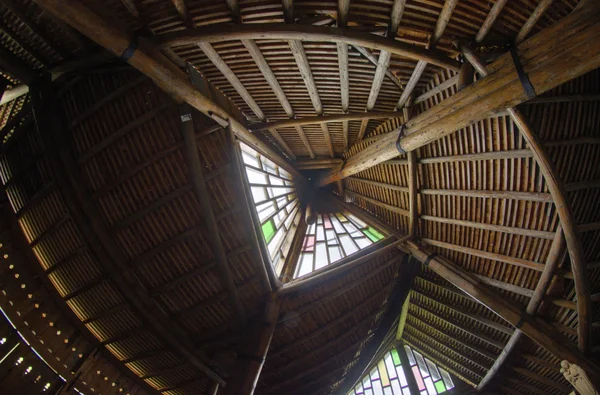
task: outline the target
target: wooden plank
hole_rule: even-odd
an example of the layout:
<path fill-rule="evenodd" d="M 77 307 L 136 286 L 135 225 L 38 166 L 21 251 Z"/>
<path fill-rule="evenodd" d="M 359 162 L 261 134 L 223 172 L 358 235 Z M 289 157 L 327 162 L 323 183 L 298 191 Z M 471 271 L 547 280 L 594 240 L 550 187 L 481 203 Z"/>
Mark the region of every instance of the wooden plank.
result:
<path fill-rule="evenodd" d="M 477 43 L 481 43 L 487 35 L 492 28 L 497 19 L 502 11 L 508 0 L 497 0 L 487 16 L 485 20 L 480 29 L 476 35 L 475 40 Z"/>
<path fill-rule="evenodd" d="M 517 327 L 535 342 L 560 358 L 574 361 L 592 377 L 600 373 L 600 367 L 588 359 L 573 345 L 549 324 L 539 317 L 533 317 L 521 311 L 519 307 L 500 295 L 487 288 L 479 279 L 460 267 L 444 259 L 435 256 L 415 243 L 408 241 L 402 246 L 407 250 L 417 259 L 423 262 L 428 260 L 429 268 L 470 295 L 512 325 Z"/>
<path fill-rule="evenodd" d="M 576 292 L 578 317 L 579 323 L 578 328 L 579 332 L 578 343 L 580 350 L 585 353 L 589 351 L 591 340 L 591 304 L 589 296 L 589 287 L 586 270 L 585 257 L 582 246 L 577 233 L 577 226 L 564 184 L 560 178 L 552 160 L 540 138 L 530 126 L 525 115 L 517 109 L 508 107 L 508 111 L 511 118 L 518 127 L 520 133 L 530 148 L 545 180 L 554 201 L 563 231 L 570 257 Z M 461 50 L 467 59 L 475 68 L 480 75 L 485 76 L 489 74 L 489 70 L 485 66 L 477 57 L 473 50 L 467 46 L 462 46 Z M 595 9 L 600 11 L 600 2 Z M 569 17 L 571 17 L 576 13 L 572 13 Z"/>
<path fill-rule="evenodd" d="M 220 279 L 230 295 L 230 302 L 235 311 L 236 317 L 242 331 L 246 329 L 246 315 L 236 287 L 234 281 L 229 264 L 211 202 L 211 198 L 204 179 L 195 133 L 192 113 L 190 105 L 185 104 L 180 108 L 181 124 L 181 131 L 185 144 L 185 155 L 187 163 L 190 169 L 191 182 L 199 204 L 201 208 L 205 227 L 206 225 L 210 245 L 215 258 Z"/>
<path fill-rule="evenodd" d="M 536 381 L 545 385 L 553 389 L 565 394 L 572 392 L 572 388 L 562 385 L 554 380 L 548 378 L 532 371 L 521 367 L 513 367 L 512 369 L 516 372 Z"/>
<path fill-rule="evenodd" d="M 404 131 L 405 135 L 400 141 L 400 147 L 405 153 L 435 141 L 475 122 L 488 117 L 508 107 L 514 106 L 527 100 L 527 96 L 522 87 L 510 54 L 504 54 L 490 66 L 490 75 L 480 80 L 406 123 Z M 537 94 L 539 95 L 567 81 L 597 68 L 600 64 L 600 54 L 594 51 L 597 44 L 596 38 L 600 31 L 600 3 L 589 2 L 579 10 L 562 19 L 556 24 L 522 43 L 518 49 L 523 63 Z M 359 172 L 398 156 L 397 142 L 399 131 L 379 136 L 376 142 L 348 160 L 343 169 L 329 173 L 318 184 L 323 186 Z"/>
<path fill-rule="evenodd" d="M 353 197 L 361 199 L 367 202 L 382 208 L 401 215 L 406 217 L 410 217 L 410 213 L 408 210 L 400 208 L 396 206 L 388 204 L 358 193 L 353 191 L 347 190 L 346 193 L 348 197 Z"/>
<path fill-rule="evenodd" d="M 350 45 L 386 51 L 392 54 L 417 60 L 422 60 L 435 65 L 458 72 L 460 68 L 460 63 L 450 58 L 439 50 L 429 50 L 416 45 L 405 44 L 399 41 L 359 31 L 355 29 L 334 27 L 280 23 L 271 23 L 267 24 L 244 24 L 232 26 L 213 26 L 169 33 L 162 35 L 158 41 L 162 47 L 187 45 L 202 42 L 212 43 L 226 41 L 248 39 L 260 39 L 291 40 L 317 42 L 338 42 Z M 54 0 L 38 0 L 45 2 Z"/>
<path fill-rule="evenodd" d="M 334 123 L 353 120 L 402 118 L 402 114 L 398 112 L 382 112 L 371 112 L 353 113 L 329 115 L 324 115 L 309 117 L 303 117 L 287 120 L 277 121 L 261 124 L 250 124 L 249 129 L 255 132 L 276 128 L 276 129 L 299 126 L 327 123 Z"/>

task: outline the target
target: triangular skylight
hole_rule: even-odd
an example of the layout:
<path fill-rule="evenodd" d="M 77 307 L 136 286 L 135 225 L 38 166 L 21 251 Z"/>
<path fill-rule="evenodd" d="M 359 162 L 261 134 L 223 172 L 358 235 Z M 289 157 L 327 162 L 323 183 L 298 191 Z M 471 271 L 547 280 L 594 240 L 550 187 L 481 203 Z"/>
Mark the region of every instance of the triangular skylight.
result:
<path fill-rule="evenodd" d="M 384 238 L 381 232 L 347 212 L 332 212 L 331 206 L 319 211 L 324 205 L 314 193 L 303 193 L 311 198 L 311 206 L 315 208 L 315 222 L 305 227 L 298 227 L 299 222 L 303 219 L 307 196 L 301 203 L 291 175 L 268 158 L 243 143 L 240 143 L 245 172 L 255 208 L 254 216 L 268 250 L 271 262 L 277 275 L 281 275 L 286 258 L 290 255 L 295 233 L 299 229 L 306 229 L 306 234 L 299 235 L 303 240 L 295 262 L 287 262 L 291 267 L 285 271 L 295 278 L 303 276 L 332 264 L 361 250 Z"/>
<path fill-rule="evenodd" d="M 450 374 L 417 351 L 405 344 L 404 350 L 395 348 L 387 352 L 384 356 L 370 372 L 364 376 L 354 389 L 350 391 L 348 395 L 431 395 L 441 394 L 451 389 L 455 386 Z M 407 375 L 413 375 L 418 392 L 410 391 Z M 400 353 L 406 352 L 409 367 L 402 363 Z"/>

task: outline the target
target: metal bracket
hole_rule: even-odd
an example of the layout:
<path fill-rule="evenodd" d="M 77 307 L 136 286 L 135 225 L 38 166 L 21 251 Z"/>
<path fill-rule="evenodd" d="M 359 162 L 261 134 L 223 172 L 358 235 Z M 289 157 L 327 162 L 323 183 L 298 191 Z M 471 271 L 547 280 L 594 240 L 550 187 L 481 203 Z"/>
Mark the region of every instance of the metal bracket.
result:
<path fill-rule="evenodd" d="M 536 97 L 535 89 L 531 83 L 527 74 L 524 69 L 519 57 L 516 46 L 512 45 L 510 48 L 510 52 L 516 69 L 518 74 L 519 79 L 522 85 L 528 99 L 532 99 Z"/>
<path fill-rule="evenodd" d="M 401 146 L 401 138 L 404 136 L 405 132 L 405 124 L 401 124 L 399 132 L 398 137 L 396 141 L 396 147 L 397 151 L 401 154 L 406 154 L 406 151 L 403 150 Z"/>

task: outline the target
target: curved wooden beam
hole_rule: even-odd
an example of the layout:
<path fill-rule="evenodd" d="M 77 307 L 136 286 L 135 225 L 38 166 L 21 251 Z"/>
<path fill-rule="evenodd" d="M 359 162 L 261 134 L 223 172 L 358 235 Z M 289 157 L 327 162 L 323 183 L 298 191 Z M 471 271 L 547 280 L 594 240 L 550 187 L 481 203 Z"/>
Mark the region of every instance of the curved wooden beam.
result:
<path fill-rule="evenodd" d="M 254 24 L 209 26 L 205 28 L 190 29 L 166 34 L 157 39 L 161 46 L 165 47 L 195 44 L 202 42 L 208 42 L 212 43 L 224 41 L 254 39 L 296 40 L 301 41 L 345 43 L 349 45 L 358 46 L 385 51 L 400 56 L 423 61 L 458 72 L 460 68 L 459 62 L 450 58 L 442 52 L 437 50 L 429 50 L 392 39 L 383 37 L 346 28 L 280 23 Z"/>
<path fill-rule="evenodd" d="M 567 197 L 566 188 L 560 179 L 552 161 L 542 142 L 530 126 L 525 116 L 517 108 L 508 108 L 507 110 L 511 118 L 518 128 L 530 149 L 546 181 L 550 193 L 554 201 L 563 230 L 570 257 L 576 292 L 578 319 L 578 341 L 579 349 L 583 352 L 589 351 L 591 339 L 591 304 L 589 286 L 587 276 L 585 257 L 577 233 L 577 225 Z M 473 49 L 465 45 L 461 45 L 461 49 L 467 60 L 474 66 L 478 73 L 484 77 L 489 74 L 483 62 L 479 60 Z"/>
<path fill-rule="evenodd" d="M 398 112 L 391 111 L 387 112 L 374 112 L 354 113 L 307 117 L 272 122 L 252 125 L 248 128 L 254 132 L 273 129 L 277 129 L 314 124 L 330 123 L 357 120 L 370 119 L 398 118 L 402 118 L 402 113 Z"/>

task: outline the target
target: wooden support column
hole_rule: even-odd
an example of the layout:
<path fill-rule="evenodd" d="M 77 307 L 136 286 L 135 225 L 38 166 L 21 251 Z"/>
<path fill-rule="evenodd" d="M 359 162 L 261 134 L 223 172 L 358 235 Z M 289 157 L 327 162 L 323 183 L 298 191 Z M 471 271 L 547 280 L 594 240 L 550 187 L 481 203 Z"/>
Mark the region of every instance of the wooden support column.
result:
<path fill-rule="evenodd" d="M 578 235 L 577 225 L 567 195 L 566 189 L 556 170 L 552 160 L 541 140 L 530 126 L 524 114 L 515 108 L 508 108 L 507 110 L 511 118 L 518 128 L 521 134 L 527 143 L 546 181 L 549 190 L 555 204 L 569 252 L 575 284 L 579 325 L 578 326 L 578 339 L 579 349 L 586 354 L 591 346 L 591 306 L 589 286 L 587 276 L 585 257 Z M 480 75 L 485 76 L 489 75 L 488 69 L 478 58 L 473 50 L 466 45 L 461 45 L 461 50 L 467 59 L 474 67 Z"/>
<path fill-rule="evenodd" d="M 416 154 L 413 150 L 407 153 L 409 180 L 408 190 L 409 194 L 409 235 L 413 238 L 417 237 L 418 227 L 418 203 L 417 166 Z M 412 119 L 413 107 L 403 107 L 404 123 Z M 411 103 L 407 104 L 411 106 Z"/>
<path fill-rule="evenodd" d="M 254 394 L 262 369 L 270 347 L 271 342 L 278 320 L 282 299 L 277 299 L 274 295 L 270 295 L 265 307 L 263 315 L 259 321 L 252 325 L 239 353 L 236 371 L 232 376 L 228 384 L 221 393 L 223 395 L 250 395 Z"/>
<path fill-rule="evenodd" d="M 207 227 L 211 249 L 215 257 L 220 278 L 224 287 L 229 293 L 229 297 L 231 304 L 235 311 L 238 322 L 243 331 L 246 327 L 246 317 L 243 306 L 239 297 L 233 278 L 215 217 L 211 202 L 211 198 L 205 183 L 204 177 L 196 140 L 192 111 L 189 105 L 185 104 L 180 107 L 181 126 L 181 130 L 185 144 L 185 150 L 186 160 L 190 169 L 191 182 L 193 186 L 196 197 L 201 207 L 206 228 Z"/>
<path fill-rule="evenodd" d="M 460 267 L 424 249 L 414 242 L 408 241 L 400 248 L 409 252 L 418 260 L 427 264 L 429 268 L 448 281 L 468 294 L 512 325 L 524 333 L 539 345 L 560 358 L 576 363 L 592 376 L 600 374 L 600 367 L 587 358 L 550 324 L 538 317 L 534 317 L 522 312 L 519 308 L 481 283 L 479 279 Z"/>
<path fill-rule="evenodd" d="M 227 111 L 199 92 L 188 80 L 187 75 L 168 59 L 160 54 L 157 48 L 147 41 L 143 40 L 127 62 L 140 71 L 148 76 L 163 90 L 178 100 L 184 101 L 214 120 L 223 126 L 230 124 L 233 131 L 239 139 L 268 157 L 295 177 L 303 178 L 286 160 L 265 143 L 252 133 L 239 121 Z M 68 24 L 117 56 L 121 56 L 129 47 L 132 40 L 132 36 L 122 31 L 113 24 L 105 20 L 77 0 L 36 0 L 37 4 L 59 20 Z"/>
<path fill-rule="evenodd" d="M 600 2 L 588 2 L 578 10 L 562 19 L 556 24 L 520 44 L 517 48 L 521 61 L 538 96 L 563 83 L 586 73 L 600 66 L 600 54 L 597 50 L 597 37 L 600 33 Z M 511 55 L 507 53 L 494 62 L 489 68 L 490 76 L 483 78 L 405 124 L 404 134 L 399 143 L 401 149 L 407 152 L 430 143 L 482 119 L 489 117 L 508 107 L 514 106 L 528 100 L 527 96 L 520 81 Z M 323 186 L 372 167 L 378 164 L 394 158 L 398 155 L 397 142 L 400 131 L 379 136 L 374 143 L 348 160 L 342 170 L 331 172 L 320 181 L 319 185 Z"/>

